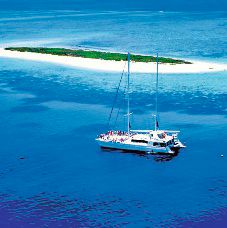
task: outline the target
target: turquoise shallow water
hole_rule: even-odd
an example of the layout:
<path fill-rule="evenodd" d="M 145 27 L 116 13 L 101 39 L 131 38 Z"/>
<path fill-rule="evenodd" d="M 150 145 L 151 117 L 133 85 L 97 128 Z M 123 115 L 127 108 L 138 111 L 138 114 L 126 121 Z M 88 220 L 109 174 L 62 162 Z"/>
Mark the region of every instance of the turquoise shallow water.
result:
<path fill-rule="evenodd" d="M 149 54 L 158 52 L 162 55 L 185 58 L 191 58 L 221 61 L 226 61 L 226 12 L 183 12 L 145 12 L 141 11 L 135 12 L 118 12 L 114 11 L 110 12 L 105 11 L 97 12 L 91 11 L 87 12 L 81 11 L 13 11 L 1 11 L 1 16 L 0 20 L 1 26 L 0 30 L 1 38 L 0 43 L 4 45 L 18 45 L 49 46 L 82 47 L 118 51 L 144 53 Z"/>
<path fill-rule="evenodd" d="M 94 140 L 95 136 L 105 130 L 108 117 L 120 75 L 111 73 L 87 71 L 50 64 L 2 58 L 0 62 L 0 137 L 1 141 L 0 190 L 0 225 L 4 227 L 34 227 L 47 225 L 51 227 L 106 227 L 123 226 L 142 227 L 146 226 L 201 227 L 224 227 L 226 223 L 226 181 L 227 173 L 226 169 L 227 99 L 227 81 L 226 72 L 204 74 L 160 75 L 160 88 L 159 103 L 161 127 L 168 129 L 181 129 L 181 139 L 188 146 L 175 157 L 153 156 L 144 156 L 127 153 L 100 151 Z M 66 11 L 30 12 L 1 12 L 0 17 L 1 46 L 12 44 L 50 46 L 79 47 L 123 51 L 129 50 L 142 53 L 155 53 L 158 49 L 161 55 L 226 62 L 226 17 L 224 13 L 196 13 L 116 12 L 84 12 Z M 154 107 L 155 76 L 147 74 L 132 74 L 132 107 L 133 114 L 132 124 L 134 128 L 147 128 L 153 125 L 151 117 Z M 120 127 L 124 126 L 124 117 L 118 123 Z"/>

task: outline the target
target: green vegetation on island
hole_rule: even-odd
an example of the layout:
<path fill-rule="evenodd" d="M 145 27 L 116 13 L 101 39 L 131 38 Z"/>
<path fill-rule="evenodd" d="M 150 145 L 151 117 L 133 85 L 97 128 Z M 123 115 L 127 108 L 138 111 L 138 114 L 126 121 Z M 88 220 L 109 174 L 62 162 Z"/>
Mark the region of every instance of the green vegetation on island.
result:
<path fill-rule="evenodd" d="M 37 48 L 29 47 L 9 47 L 4 49 L 9 50 L 23 52 L 32 52 L 36 53 L 49 54 L 61 56 L 65 56 L 78 57 L 86 58 L 99 59 L 106 60 L 123 61 L 127 60 L 127 54 L 119 53 L 115 53 L 99 51 L 87 50 L 82 50 L 78 49 L 76 50 L 61 48 L 51 48 L 35 47 Z M 131 54 L 131 60 L 135 62 L 156 62 L 156 57 L 152 56 L 143 55 Z M 159 61 L 160 63 L 179 64 L 191 64 L 191 62 L 186 61 L 182 60 L 163 57 L 159 57 Z"/>

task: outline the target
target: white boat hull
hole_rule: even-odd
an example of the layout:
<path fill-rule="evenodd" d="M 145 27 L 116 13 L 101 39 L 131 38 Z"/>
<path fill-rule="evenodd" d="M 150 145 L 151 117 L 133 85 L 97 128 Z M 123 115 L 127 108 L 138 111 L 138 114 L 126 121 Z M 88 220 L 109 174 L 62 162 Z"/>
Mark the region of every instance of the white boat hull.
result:
<path fill-rule="evenodd" d="M 135 144 L 130 143 L 130 144 L 126 142 L 122 143 L 119 142 L 105 141 L 97 139 L 99 146 L 103 148 L 116 149 L 121 150 L 134 151 L 138 151 L 148 153 L 161 153 L 170 154 L 174 154 L 174 151 L 171 150 L 170 147 L 158 147 L 146 144 L 137 145 Z"/>

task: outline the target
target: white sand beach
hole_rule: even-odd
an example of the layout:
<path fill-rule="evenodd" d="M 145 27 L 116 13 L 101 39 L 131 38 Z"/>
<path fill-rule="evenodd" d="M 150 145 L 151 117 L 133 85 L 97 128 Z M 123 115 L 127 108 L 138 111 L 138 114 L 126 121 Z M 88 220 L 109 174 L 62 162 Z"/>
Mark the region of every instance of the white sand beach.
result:
<path fill-rule="evenodd" d="M 20 59 L 32 61 L 48 62 L 50 63 L 59 64 L 71 67 L 100 71 L 111 72 L 121 72 L 126 65 L 125 61 L 111 61 L 107 60 L 93 59 L 77 57 L 61 56 L 46 54 L 35 53 L 14 51 L 6 50 L 4 48 L 0 48 L 0 57 Z M 214 72 L 227 71 L 227 64 L 220 64 L 216 63 L 195 61 L 190 61 L 194 64 L 162 64 L 164 63 L 159 64 L 159 73 L 171 74 L 172 73 L 197 73 Z M 138 73 L 156 73 L 156 63 L 147 63 L 131 62 L 131 72 Z"/>

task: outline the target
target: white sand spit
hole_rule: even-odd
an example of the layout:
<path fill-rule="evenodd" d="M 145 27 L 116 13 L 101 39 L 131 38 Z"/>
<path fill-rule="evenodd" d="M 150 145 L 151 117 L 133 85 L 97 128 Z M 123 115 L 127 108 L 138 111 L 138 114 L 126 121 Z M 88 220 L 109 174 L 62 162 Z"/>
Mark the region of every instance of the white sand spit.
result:
<path fill-rule="evenodd" d="M 0 48 L 0 57 L 9 58 L 24 59 L 22 60 L 37 61 L 48 62 L 50 63 L 59 64 L 71 67 L 86 69 L 98 71 L 113 72 L 122 72 L 125 65 L 125 61 L 111 61 L 107 60 L 93 59 L 77 57 L 61 56 L 46 54 L 26 52 L 13 51 L 7 50 Z M 159 64 L 159 73 L 171 74 L 171 73 L 175 74 L 182 73 L 197 73 L 214 72 L 227 71 L 227 64 L 221 64 L 208 62 L 190 61 L 194 64 Z M 156 73 L 156 63 L 147 63 L 131 62 L 131 72 L 138 73 Z"/>

